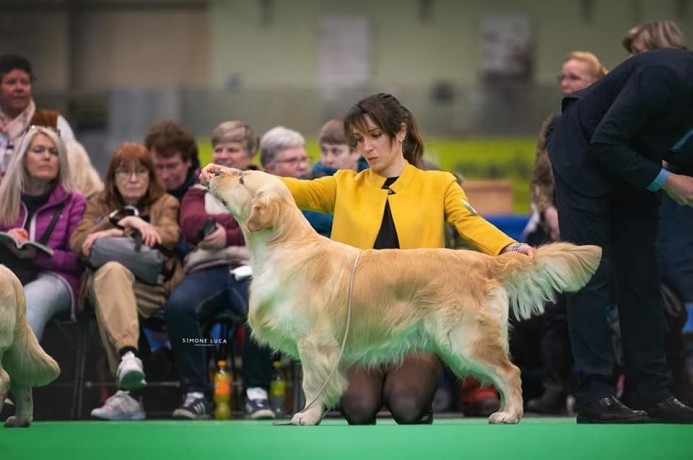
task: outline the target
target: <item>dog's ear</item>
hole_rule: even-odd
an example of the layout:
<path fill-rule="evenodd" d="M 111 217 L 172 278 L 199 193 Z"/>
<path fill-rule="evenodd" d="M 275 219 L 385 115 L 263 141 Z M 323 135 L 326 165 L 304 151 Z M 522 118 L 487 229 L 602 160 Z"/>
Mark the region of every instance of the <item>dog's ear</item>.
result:
<path fill-rule="evenodd" d="M 279 201 L 277 197 L 265 191 L 259 193 L 253 199 L 251 203 L 251 211 L 247 223 L 247 227 L 249 231 L 254 232 L 258 231 L 264 228 L 273 228 L 279 213 Z"/>

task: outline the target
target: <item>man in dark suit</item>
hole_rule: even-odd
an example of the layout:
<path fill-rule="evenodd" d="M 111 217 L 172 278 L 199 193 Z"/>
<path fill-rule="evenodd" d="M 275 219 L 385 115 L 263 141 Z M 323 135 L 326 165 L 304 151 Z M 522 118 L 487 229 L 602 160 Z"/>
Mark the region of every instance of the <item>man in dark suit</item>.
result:
<path fill-rule="evenodd" d="M 578 423 L 632 423 L 649 421 L 693 423 L 693 411 L 670 394 L 670 373 L 663 350 L 664 316 L 659 288 L 661 278 L 656 244 L 660 189 L 682 205 L 693 206 L 693 178 L 683 174 L 693 172 L 693 53 L 685 50 L 668 49 L 649 51 L 630 58 L 590 87 L 563 99 L 563 114 L 550 135 L 548 149 L 554 172 L 561 239 L 579 244 L 595 244 L 603 247 L 603 257 L 597 272 L 584 289 L 568 298 L 568 315 L 572 349 L 581 375 L 576 388 Z M 615 398 L 613 345 L 606 314 L 613 305 L 618 306 L 624 352 L 626 380 L 633 396 L 631 409 Z"/>

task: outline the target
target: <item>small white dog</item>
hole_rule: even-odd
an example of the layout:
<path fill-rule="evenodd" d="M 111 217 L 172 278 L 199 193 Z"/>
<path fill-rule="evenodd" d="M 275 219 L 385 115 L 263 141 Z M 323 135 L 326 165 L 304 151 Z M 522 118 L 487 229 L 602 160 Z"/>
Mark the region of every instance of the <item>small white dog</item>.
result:
<path fill-rule="evenodd" d="M 509 309 L 522 318 L 541 312 L 545 301 L 553 299 L 557 291 L 575 292 L 585 285 L 599 264 L 601 248 L 558 243 L 538 248 L 533 258 L 515 253 L 492 256 L 472 251 L 440 249 L 392 250 L 362 250 L 324 238 L 314 231 L 297 207 L 289 191 L 279 178 L 259 171 L 242 171 L 223 167 L 209 183 L 209 189 L 231 212 L 239 223 L 252 256 L 253 281 L 251 285 L 249 323 L 256 339 L 301 360 L 303 368 L 303 388 L 308 405 L 291 419 L 293 424 L 312 425 L 320 421 L 323 409 L 336 403 L 347 387 L 345 370 L 354 363 L 370 364 L 395 362 L 411 351 L 423 350 L 435 353 L 459 376 L 474 375 L 493 383 L 502 395 L 502 408 L 488 418 L 491 423 L 518 423 L 523 410 L 519 369 L 509 361 L 507 327 Z"/>
<path fill-rule="evenodd" d="M 44 386 L 56 379 L 60 373 L 59 365 L 42 348 L 26 321 L 26 301 L 22 285 L 15 275 L 5 265 L 0 265 L 0 411 L 2 409 L 8 390 L 14 395 L 16 407 L 16 415 L 8 417 L 4 427 L 28 427 L 33 419 L 33 406 L 32 387 Z"/>

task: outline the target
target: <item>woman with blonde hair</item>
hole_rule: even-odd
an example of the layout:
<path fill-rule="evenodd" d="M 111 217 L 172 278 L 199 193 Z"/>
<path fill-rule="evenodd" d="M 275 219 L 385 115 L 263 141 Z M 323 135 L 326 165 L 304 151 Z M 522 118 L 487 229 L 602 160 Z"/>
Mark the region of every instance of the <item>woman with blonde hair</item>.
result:
<path fill-rule="evenodd" d="M 116 378 L 118 389 L 115 395 L 107 399 L 103 407 L 96 408 L 90 413 L 93 417 L 112 420 L 143 419 L 145 415 L 140 402 L 130 396 L 129 391 L 143 388 L 146 384 L 142 361 L 138 356 L 139 328 L 138 315 L 146 318 L 165 305 L 170 291 L 183 274 L 174 251 L 181 234 L 177 221 L 179 205 L 174 197 L 166 193 L 163 184 L 158 178 L 153 162 L 146 148 L 141 144 L 126 142 L 118 147 L 109 163 L 103 191 L 90 199 L 84 216 L 69 240 L 74 253 L 88 259 L 95 242 L 101 238 L 140 235 L 143 245 L 160 248 L 166 257 L 167 276 L 155 284 L 150 284 L 135 277 L 134 273 L 120 262 L 113 260 L 87 272 L 84 295 L 94 308 L 96 319 L 111 371 Z"/>
<path fill-rule="evenodd" d="M 0 231 L 8 233 L 21 242 L 29 240 L 39 242 L 50 248 L 53 254 L 35 250 L 29 263 L 22 263 L 22 273 L 15 267 L 15 272 L 23 282 L 26 296 L 26 314 L 29 325 L 40 340 L 46 323 L 56 314 L 75 312 L 80 270 L 78 258 L 70 249 L 67 242 L 85 212 L 85 197 L 73 187 L 65 147 L 58 134 L 51 128 L 32 125 L 24 135 L 8 167 L 7 173 L 0 186 Z M 16 252 L 12 244 L 1 248 L 0 262 L 8 263 L 5 258 Z M 24 249 L 22 255 L 29 255 Z"/>
<path fill-rule="evenodd" d="M 74 187 L 82 193 L 85 197 L 89 198 L 99 192 L 103 189 L 103 183 L 99 174 L 93 166 L 89 157 L 83 145 L 77 141 L 67 141 L 66 146 L 67 154 Z"/>

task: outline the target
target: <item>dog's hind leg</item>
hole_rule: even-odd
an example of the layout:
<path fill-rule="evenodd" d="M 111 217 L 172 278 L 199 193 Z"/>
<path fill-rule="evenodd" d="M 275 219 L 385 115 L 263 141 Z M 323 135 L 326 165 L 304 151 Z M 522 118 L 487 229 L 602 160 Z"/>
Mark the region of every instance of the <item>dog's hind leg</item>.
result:
<path fill-rule="evenodd" d="M 501 395 L 501 409 L 489 416 L 489 422 L 510 424 L 519 422 L 523 413 L 520 370 L 509 360 L 507 340 L 507 296 L 504 289 L 491 293 L 488 308 L 488 314 L 479 314 L 476 324 L 468 324 L 469 319 L 461 318 L 459 323 L 445 334 L 438 335 L 437 340 L 441 356 L 460 378 L 467 374 L 472 374 L 483 380 L 492 382 Z"/>
<path fill-rule="evenodd" d="M 340 361 L 340 346 L 333 338 L 325 338 L 312 336 L 301 339 L 298 344 L 299 354 L 303 370 L 303 379 L 302 386 L 305 397 L 306 405 L 302 411 L 295 414 L 290 422 L 295 425 L 315 425 L 320 422 L 324 407 L 329 407 L 337 402 L 346 389 L 347 383 Z"/>
<path fill-rule="evenodd" d="M 10 389 L 15 399 L 16 409 L 15 415 L 8 418 L 5 423 L 5 427 L 29 427 L 33 419 L 33 405 L 32 388 L 29 386 L 25 386 L 12 383 Z"/>

